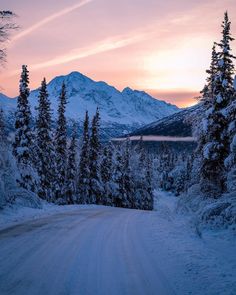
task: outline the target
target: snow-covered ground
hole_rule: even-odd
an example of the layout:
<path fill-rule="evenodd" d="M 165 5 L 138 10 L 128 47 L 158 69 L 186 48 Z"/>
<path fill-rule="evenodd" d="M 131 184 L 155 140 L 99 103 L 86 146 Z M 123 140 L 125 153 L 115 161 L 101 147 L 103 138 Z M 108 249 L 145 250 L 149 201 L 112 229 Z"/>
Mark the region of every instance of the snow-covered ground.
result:
<path fill-rule="evenodd" d="M 236 295 L 236 258 L 235 254 L 236 238 L 231 231 L 204 231 L 200 235 L 188 217 L 175 213 L 177 199 L 170 194 L 157 191 L 156 210 L 152 212 L 99 206 L 64 206 L 44 205 L 42 209 L 7 209 L 1 212 L 0 249 L 0 294 L 42 294 L 121 295 L 176 294 L 183 295 L 187 294 Z"/>

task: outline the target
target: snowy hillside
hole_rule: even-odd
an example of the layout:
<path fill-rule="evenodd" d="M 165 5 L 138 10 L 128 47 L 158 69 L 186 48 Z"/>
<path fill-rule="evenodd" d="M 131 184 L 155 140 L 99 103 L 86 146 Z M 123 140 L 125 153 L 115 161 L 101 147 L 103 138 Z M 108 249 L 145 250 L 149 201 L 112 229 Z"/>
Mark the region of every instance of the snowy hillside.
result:
<path fill-rule="evenodd" d="M 15 110 L 16 104 L 16 100 L 14 99 L 12 99 L 1 93 L 0 94 L 0 107 L 5 111 L 3 112 L 13 111 Z"/>
<path fill-rule="evenodd" d="M 133 132 L 132 131 L 132 135 L 153 135 L 174 136 L 182 136 L 186 137 L 188 136 L 192 136 L 192 123 L 196 120 L 192 119 L 200 115 L 202 109 L 201 104 L 199 104 L 192 107 L 187 108 L 182 110 L 177 113 L 175 113 L 156 121 L 146 125 Z"/>
<path fill-rule="evenodd" d="M 121 92 L 104 82 L 96 82 L 78 72 L 73 72 L 68 75 L 56 77 L 48 84 L 48 90 L 54 115 L 56 115 L 57 103 L 63 80 L 67 88 L 68 103 L 67 108 L 67 117 L 72 120 L 81 121 L 84 117 L 85 111 L 88 110 L 91 117 L 95 112 L 97 107 L 99 107 L 102 121 L 102 129 L 109 131 L 108 137 L 132 131 L 136 128 L 177 112 L 179 109 L 175 106 L 154 98 L 142 91 L 132 90 L 130 88 L 126 88 Z M 16 103 L 10 100 L 6 97 L 2 95 L 0 98 L 0 103 L 7 111 L 15 108 Z M 38 103 L 38 90 L 31 91 L 30 102 L 33 113 L 36 114 L 35 108 Z"/>

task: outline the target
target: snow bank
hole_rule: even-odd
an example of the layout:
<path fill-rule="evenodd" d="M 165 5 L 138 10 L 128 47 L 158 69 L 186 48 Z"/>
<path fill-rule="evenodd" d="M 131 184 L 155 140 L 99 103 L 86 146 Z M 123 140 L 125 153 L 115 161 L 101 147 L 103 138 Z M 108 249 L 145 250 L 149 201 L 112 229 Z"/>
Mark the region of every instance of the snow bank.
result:
<path fill-rule="evenodd" d="M 188 213 L 188 214 L 192 215 L 192 220 L 196 227 L 198 231 L 202 232 L 206 229 L 229 229 L 235 232 L 236 228 L 236 197 L 235 193 L 228 193 L 224 195 L 218 199 L 207 198 L 201 193 L 199 185 L 193 185 L 187 192 L 187 193 L 182 195 L 179 200 L 177 206 L 177 212 L 184 214 Z"/>
<path fill-rule="evenodd" d="M 31 220 L 49 216 L 59 213 L 67 212 L 71 212 L 76 210 L 79 208 L 92 208 L 98 205 L 66 205 L 62 206 L 48 203 L 45 201 L 40 200 L 40 204 L 36 207 L 30 206 L 24 202 L 25 196 L 22 199 L 18 197 L 18 201 L 14 204 L 11 204 L 0 210 L 0 229 L 13 225 Z"/>
<path fill-rule="evenodd" d="M 236 240 L 234 231 L 220 228 L 215 228 L 215 221 L 212 228 L 206 227 L 206 221 L 199 218 L 207 215 L 200 211 L 201 208 L 200 201 L 206 202 L 203 197 L 198 194 L 197 187 L 191 189 L 192 196 L 185 196 L 185 201 L 173 196 L 173 194 L 160 191 L 155 192 L 156 196 L 155 205 L 157 215 L 153 216 L 152 229 L 152 235 L 156 242 L 154 249 L 158 258 L 158 267 L 171 278 L 175 293 L 180 295 L 185 294 L 189 294 L 200 295 L 204 294 L 211 295 L 231 295 L 235 294 L 236 286 L 236 258 L 235 254 Z M 200 231 L 196 226 L 196 215 L 201 225 L 204 225 L 204 231 Z M 186 200 L 188 205 L 182 206 Z M 212 204 L 216 203 L 212 200 Z"/>

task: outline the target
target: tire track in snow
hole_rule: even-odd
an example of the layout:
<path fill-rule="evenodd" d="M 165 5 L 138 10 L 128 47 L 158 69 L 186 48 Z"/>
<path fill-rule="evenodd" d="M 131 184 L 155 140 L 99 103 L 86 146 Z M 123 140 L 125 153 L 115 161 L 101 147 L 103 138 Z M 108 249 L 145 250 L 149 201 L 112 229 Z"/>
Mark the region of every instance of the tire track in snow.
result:
<path fill-rule="evenodd" d="M 153 264 L 153 259 L 146 242 L 141 240 L 145 238 L 146 226 L 151 226 L 147 212 L 127 209 L 103 207 L 97 207 L 89 209 L 80 209 L 76 211 L 58 214 L 10 228 L 0 232 L 0 241 L 3 245 L 0 255 L 1 264 L 0 269 L 0 295 L 37 295 L 45 294 L 60 295 L 64 294 L 73 295 L 134 295 L 173 294 L 166 282 L 164 275 Z M 145 219 L 145 226 L 142 225 Z"/>

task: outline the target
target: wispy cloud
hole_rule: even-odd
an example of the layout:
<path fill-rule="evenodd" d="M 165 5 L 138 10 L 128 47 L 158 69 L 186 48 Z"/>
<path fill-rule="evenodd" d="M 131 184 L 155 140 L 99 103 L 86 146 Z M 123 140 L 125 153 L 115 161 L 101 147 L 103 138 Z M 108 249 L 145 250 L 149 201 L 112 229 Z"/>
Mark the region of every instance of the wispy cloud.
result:
<path fill-rule="evenodd" d="M 78 9 L 91 2 L 95 0 L 83 0 L 78 3 L 55 13 L 43 19 L 37 23 L 36 23 L 30 27 L 24 30 L 18 34 L 13 38 L 12 37 L 11 45 L 12 45 L 18 40 L 30 34 L 41 27 L 42 27 L 50 22 L 67 14 L 77 9 Z"/>
<path fill-rule="evenodd" d="M 74 49 L 63 55 L 58 56 L 52 59 L 39 63 L 30 65 L 30 70 L 36 70 L 59 65 L 64 64 L 69 62 L 87 57 L 101 53 L 120 48 L 125 47 L 132 44 L 140 41 L 145 39 L 146 38 L 146 34 L 140 33 L 135 35 L 134 35 L 119 36 L 111 38 L 95 43 L 88 47 Z M 17 73 L 18 73 L 18 71 L 14 71 L 9 75 L 13 75 Z"/>

